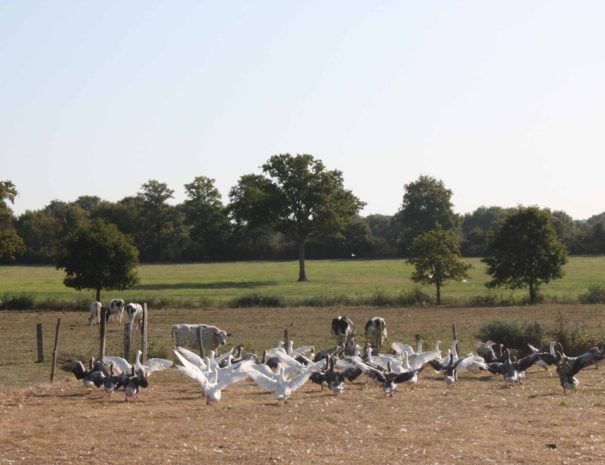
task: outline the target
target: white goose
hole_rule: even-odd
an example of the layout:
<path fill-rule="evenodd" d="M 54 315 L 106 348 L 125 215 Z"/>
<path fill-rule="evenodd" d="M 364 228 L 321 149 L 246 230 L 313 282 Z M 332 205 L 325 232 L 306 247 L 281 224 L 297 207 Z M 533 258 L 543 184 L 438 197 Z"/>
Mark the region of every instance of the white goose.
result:
<path fill-rule="evenodd" d="M 204 371 L 199 367 L 192 363 L 178 351 L 173 349 L 173 351 L 182 366 L 176 365 L 177 370 L 186 376 L 195 380 L 200 384 L 203 394 L 206 398 L 206 403 L 215 402 L 219 401 L 222 396 L 222 390 L 234 383 L 242 380 L 247 377 L 247 373 L 239 369 L 234 365 L 222 369 L 212 368 L 208 371 Z M 238 365 L 242 368 L 247 364 L 253 364 L 253 361 L 245 361 Z"/>
<path fill-rule="evenodd" d="M 153 358 L 149 359 L 143 364 L 141 364 L 140 359 L 142 355 L 142 351 L 138 350 L 135 356 L 135 361 L 132 366 L 125 358 L 114 356 L 106 356 L 103 358 L 103 362 L 108 363 L 112 363 L 115 371 L 119 374 L 124 373 L 140 374 L 146 378 L 150 377 L 152 373 L 166 369 L 172 366 L 173 362 L 169 360 L 161 358 Z"/>
<path fill-rule="evenodd" d="M 242 371 L 244 371 L 263 389 L 270 391 L 274 391 L 277 399 L 286 402 L 293 392 L 305 384 L 313 372 L 315 372 L 325 365 L 325 360 L 323 360 L 306 367 L 303 371 L 291 378 L 286 376 L 284 365 L 280 364 L 277 373 L 267 374 L 262 373 L 256 369 L 254 365 L 248 364 L 242 366 Z"/>

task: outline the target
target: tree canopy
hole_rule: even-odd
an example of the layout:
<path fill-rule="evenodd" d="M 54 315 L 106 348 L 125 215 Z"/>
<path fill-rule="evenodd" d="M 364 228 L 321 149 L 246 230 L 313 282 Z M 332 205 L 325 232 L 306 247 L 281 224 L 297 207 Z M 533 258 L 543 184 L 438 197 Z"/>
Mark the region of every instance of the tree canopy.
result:
<path fill-rule="evenodd" d="M 307 281 L 304 263 L 305 257 L 305 243 L 313 235 L 340 230 L 350 222 L 364 205 L 351 191 L 344 188 L 342 173 L 337 170 L 327 170 L 322 162 L 307 154 L 293 156 L 289 154 L 274 155 L 262 166 L 263 175 L 244 175 L 230 192 L 230 211 L 236 223 L 244 223 L 250 226 L 269 225 L 296 242 L 298 246 L 299 268 L 299 281 Z"/>
<path fill-rule="evenodd" d="M 482 260 L 488 265 L 488 274 L 493 278 L 486 284 L 490 287 L 503 286 L 513 289 L 529 287 L 529 302 L 533 304 L 537 303 L 538 290 L 541 285 L 563 276 L 563 266 L 567 260 L 567 254 L 565 246 L 561 243 L 553 226 L 552 216 L 550 212 L 541 210 L 537 207 L 518 207 L 509 214 L 501 226 L 491 233 L 488 243 L 488 250 L 489 256 Z"/>
<path fill-rule="evenodd" d="M 23 240 L 17 233 L 14 226 L 14 219 L 12 211 L 7 202 L 14 203 L 14 200 L 18 193 L 14 184 L 10 181 L 0 181 L 0 260 L 5 259 L 14 260 L 16 256 L 22 254 L 25 250 L 25 246 Z"/>
<path fill-rule="evenodd" d="M 410 245 L 416 236 L 435 229 L 439 227 L 446 230 L 453 228 L 457 223 L 457 217 L 453 211 L 453 205 L 451 201 L 452 191 L 446 188 L 442 181 L 429 176 L 420 176 L 417 180 L 404 186 L 405 190 L 402 205 L 394 220 L 399 223 L 400 231 L 400 244 L 404 253 L 408 254 Z"/>
<path fill-rule="evenodd" d="M 441 288 L 450 280 L 460 281 L 468 277 L 467 271 L 473 266 L 462 261 L 457 239 L 453 232 L 439 228 L 434 230 L 421 234 L 414 239 L 409 249 L 409 255 L 408 262 L 415 266 L 415 270 L 412 275 L 412 280 L 419 283 L 435 285 L 437 306 L 441 304 Z"/>
<path fill-rule="evenodd" d="M 66 274 L 64 281 L 65 286 L 74 288 L 78 290 L 87 289 L 92 289 L 96 291 L 96 300 L 100 302 L 101 290 L 120 290 L 128 288 L 136 284 L 138 280 L 136 272 L 136 267 L 138 263 L 138 252 L 129 237 L 119 232 L 116 226 L 98 219 L 80 227 L 66 239 L 64 248 L 56 264 L 57 269 L 64 269 Z"/>

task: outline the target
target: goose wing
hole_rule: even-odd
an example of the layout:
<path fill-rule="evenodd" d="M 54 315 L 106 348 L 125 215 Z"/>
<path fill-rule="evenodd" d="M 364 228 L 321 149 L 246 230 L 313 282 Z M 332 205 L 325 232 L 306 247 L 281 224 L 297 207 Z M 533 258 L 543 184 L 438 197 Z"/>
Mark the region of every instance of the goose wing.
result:
<path fill-rule="evenodd" d="M 254 366 L 245 366 L 241 368 L 248 375 L 264 390 L 274 391 L 277 387 L 278 381 L 272 378 L 271 378 L 257 370 Z"/>
<path fill-rule="evenodd" d="M 407 344 L 402 343 L 398 342 L 393 342 L 392 341 L 391 346 L 394 352 L 398 354 L 408 353 L 408 355 L 411 355 L 415 353 L 415 351 L 413 347 Z"/>
<path fill-rule="evenodd" d="M 161 358 L 151 358 L 146 361 L 142 366 L 144 368 L 145 374 L 148 378 L 153 372 L 164 370 L 173 366 L 174 363 L 170 360 L 165 359 Z"/>
<path fill-rule="evenodd" d="M 131 373 L 132 369 L 132 365 L 125 359 L 121 357 L 115 356 L 106 356 L 102 358 L 104 363 L 112 363 L 115 371 L 122 373 Z"/>
<path fill-rule="evenodd" d="M 218 381 L 218 388 L 222 390 L 233 384 L 242 380 L 249 376 L 247 372 L 242 368 L 246 366 L 251 366 L 255 362 L 250 361 L 248 362 L 244 362 L 237 368 L 230 370 L 223 370 L 219 372 Z"/>
<path fill-rule="evenodd" d="M 590 351 L 575 358 L 571 364 L 571 368 L 568 374 L 569 376 L 573 376 L 586 367 L 592 365 L 603 358 L 598 351 Z"/>
<path fill-rule="evenodd" d="M 209 382 L 207 376 L 203 373 L 201 369 L 190 362 L 177 351 L 173 349 L 173 353 L 174 352 L 178 360 L 183 366 L 175 365 L 178 371 L 186 376 L 195 380 L 200 384 L 203 389 L 205 389 Z"/>
<path fill-rule="evenodd" d="M 489 369 L 488 365 L 486 364 L 484 359 L 480 356 L 471 354 L 464 357 L 459 359 L 455 362 L 454 366 L 457 370 L 461 370 L 468 369 L 473 367 L 479 370 L 488 371 Z"/>
<path fill-rule="evenodd" d="M 291 390 L 294 391 L 296 390 L 306 383 L 313 372 L 313 371 L 310 370 L 308 371 L 300 374 L 292 378 L 288 381 L 287 382 Z"/>
<path fill-rule="evenodd" d="M 176 347 L 176 350 L 191 363 L 203 370 L 207 370 L 208 368 L 205 362 L 200 356 L 193 352 L 183 347 Z"/>
<path fill-rule="evenodd" d="M 378 383 L 384 383 L 386 379 L 384 373 L 381 371 L 368 365 L 362 361 L 359 357 L 351 357 L 348 359 L 352 365 L 351 366 L 359 368 L 364 374 L 374 381 Z"/>
<path fill-rule="evenodd" d="M 411 380 L 418 373 L 417 369 L 412 371 L 406 372 L 398 374 L 392 378 L 393 382 L 397 384 L 403 383 Z"/>
<path fill-rule="evenodd" d="M 440 354 L 435 351 L 428 351 L 430 352 L 425 352 L 421 354 L 418 354 L 414 357 L 409 357 L 408 361 L 410 366 L 410 371 L 420 370 L 426 364 L 430 362 L 428 361 L 436 360 L 440 359 Z"/>

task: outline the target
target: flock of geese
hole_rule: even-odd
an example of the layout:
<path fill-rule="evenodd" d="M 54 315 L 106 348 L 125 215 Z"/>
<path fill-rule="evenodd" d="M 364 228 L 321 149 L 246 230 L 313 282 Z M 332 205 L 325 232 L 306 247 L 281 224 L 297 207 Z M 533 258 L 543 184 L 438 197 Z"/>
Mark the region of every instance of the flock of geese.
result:
<path fill-rule="evenodd" d="M 416 348 L 399 342 L 391 343 L 392 353 L 382 353 L 367 343 L 363 351 L 353 341 L 345 347 L 340 346 L 315 354 L 312 346 L 293 347 L 293 342 L 289 340 L 263 352 L 262 357 L 244 351 L 241 345 L 221 355 L 212 352 L 205 358 L 183 347 L 172 348 L 177 364 L 168 359 L 152 358 L 141 364 L 141 351 L 137 351 L 134 364 L 120 357 L 108 356 L 99 361 L 90 360 L 88 370 L 80 360 L 67 367 L 90 392 L 96 388 L 103 388 L 109 395 L 117 390 L 124 390 L 126 402 L 148 386 L 152 374 L 175 366 L 180 373 L 198 383 L 207 403 L 220 401 L 223 389 L 250 377 L 262 390 L 273 392 L 278 400 L 286 402 L 292 393 L 309 381 L 338 394 L 344 390 L 347 382 L 352 382 L 362 375 L 382 389 L 387 396 L 392 396 L 398 386 L 409 386 L 412 390 L 418 379 L 418 374 L 428 367 L 441 374 L 448 388 L 454 386 L 460 372 L 489 373 L 502 376 L 506 384 L 513 385 L 523 382 L 527 370 L 535 364 L 550 372 L 551 367 L 555 368 L 565 394 L 578 386 L 577 372 L 588 366 L 596 364 L 605 358 L 605 349 L 594 347 L 578 357 L 566 356 L 560 343 L 553 342 L 544 350 L 528 345 L 530 354 L 518 359 L 511 355 L 514 351 L 492 341 L 477 342 L 474 352 L 459 357 L 457 341 L 453 341 L 444 357 L 440 349 L 441 342 L 437 340 L 434 349 L 423 351 L 423 340 L 418 341 Z"/>

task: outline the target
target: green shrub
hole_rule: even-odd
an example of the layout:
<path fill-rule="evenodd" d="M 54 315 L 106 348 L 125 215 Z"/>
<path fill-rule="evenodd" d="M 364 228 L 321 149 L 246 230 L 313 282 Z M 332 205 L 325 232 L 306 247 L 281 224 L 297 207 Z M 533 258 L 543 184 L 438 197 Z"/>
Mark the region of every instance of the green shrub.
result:
<path fill-rule="evenodd" d="M 579 326 L 569 327 L 565 321 L 561 313 L 559 313 L 558 324 L 557 328 L 551 332 L 552 340 L 559 342 L 563 347 L 564 352 L 568 355 L 575 356 L 582 354 L 592 347 L 601 345 L 603 343 L 595 336 L 589 335 L 584 328 Z"/>
<path fill-rule="evenodd" d="M 502 344 L 506 347 L 520 349 L 524 353 L 527 349 L 527 342 L 537 347 L 541 347 L 545 340 L 546 332 L 542 325 L 536 321 L 532 322 L 503 321 L 499 320 L 489 322 L 483 325 L 476 337 L 483 341 L 489 340 Z"/>
<path fill-rule="evenodd" d="M 255 294 L 250 294 L 232 300 L 229 306 L 237 308 L 244 307 L 280 307 L 285 306 L 284 299 L 278 296 L 274 296 Z"/>
<path fill-rule="evenodd" d="M 585 294 L 580 295 L 579 299 L 581 303 L 588 304 L 594 304 L 605 303 L 605 286 L 598 284 L 590 286 Z"/>
<path fill-rule="evenodd" d="M 34 309 L 35 305 L 35 299 L 33 295 L 24 293 L 19 294 L 11 293 L 4 293 L 1 300 L 1 304 L 0 308 L 10 310 L 27 310 Z"/>

